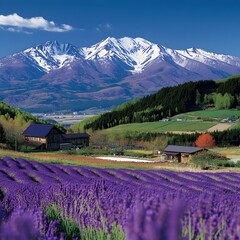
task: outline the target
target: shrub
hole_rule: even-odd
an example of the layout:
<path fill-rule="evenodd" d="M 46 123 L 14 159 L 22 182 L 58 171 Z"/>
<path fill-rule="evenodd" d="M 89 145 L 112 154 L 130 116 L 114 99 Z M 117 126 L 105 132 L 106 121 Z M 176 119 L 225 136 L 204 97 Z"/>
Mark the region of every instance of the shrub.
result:
<path fill-rule="evenodd" d="M 57 232 L 56 234 L 59 236 L 62 234 L 60 233 L 64 233 L 64 239 L 69 240 L 74 239 L 79 236 L 80 236 L 80 231 L 79 226 L 77 220 L 68 218 L 63 218 L 61 213 L 57 206 L 53 204 L 52 204 L 48 206 L 45 211 L 47 218 L 48 223 L 55 221 L 59 222 L 58 223 Z"/>
<path fill-rule="evenodd" d="M 125 240 L 125 234 L 123 231 L 122 227 L 119 225 L 113 224 L 110 226 L 110 230 L 108 233 L 108 229 L 104 226 L 103 225 L 101 229 L 96 229 L 92 227 L 85 227 L 80 229 L 80 227 L 77 220 L 67 217 L 63 218 L 62 214 L 58 207 L 54 204 L 51 204 L 46 208 L 45 213 L 46 214 L 48 223 L 56 221 L 58 222 L 56 235 L 59 237 L 64 234 L 64 239 L 69 240 L 75 239 L 90 240 Z"/>
<path fill-rule="evenodd" d="M 212 135 L 208 133 L 203 133 L 205 134 L 201 134 L 197 139 L 196 142 L 196 146 L 203 148 L 210 148 L 214 146 L 215 146 L 215 141 Z"/>
<path fill-rule="evenodd" d="M 202 151 L 204 152 L 200 152 L 193 156 L 191 163 L 195 165 L 197 167 L 199 167 L 203 170 L 207 170 L 214 167 L 235 167 L 236 165 L 228 160 L 229 159 L 221 155 L 208 151 Z"/>

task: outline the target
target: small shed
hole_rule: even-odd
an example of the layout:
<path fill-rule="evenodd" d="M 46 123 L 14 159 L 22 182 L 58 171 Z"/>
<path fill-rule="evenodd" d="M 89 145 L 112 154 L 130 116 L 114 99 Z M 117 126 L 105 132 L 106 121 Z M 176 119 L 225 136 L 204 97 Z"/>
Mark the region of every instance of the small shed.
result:
<path fill-rule="evenodd" d="M 89 134 L 85 133 L 75 133 L 73 134 L 65 134 L 63 135 L 64 139 L 65 144 L 66 143 L 68 143 L 72 144 L 73 147 L 78 148 L 89 146 Z"/>
<path fill-rule="evenodd" d="M 203 148 L 188 146 L 169 145 L 168 145 L 165 149 L 164 152 L 164 154 L 166 154 L 168 162 L 169 161 L 171 161 L 184 163 L 189 162 L 194 154 L 196 154 L 196 153 L 204 150 Z"/>

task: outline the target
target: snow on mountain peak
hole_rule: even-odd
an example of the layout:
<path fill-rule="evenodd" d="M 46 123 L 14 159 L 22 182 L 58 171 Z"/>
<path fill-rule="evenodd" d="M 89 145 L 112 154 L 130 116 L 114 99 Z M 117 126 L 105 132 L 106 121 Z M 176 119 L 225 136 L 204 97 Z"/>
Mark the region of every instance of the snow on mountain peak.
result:
<path fill-rule="evenodd" d="M 211 52 L 209 52 L 199 48 L 189 48 L 185 50 L 176 50 L 177 53 L 180 58 L 185 58 L 184 64 L 180 64 L 181 66 L 186 67 L 186 64 L 190 61 L 188 60 L 193 60 L 207 65 L 215 68 L 217 66 L 220 64 L 224 64 L 225 65 L 227 64 L 239 67 L 240 65 L 240 58 L 231 56 L 229 55 L 219 54 Z"/>
<path fill-rule="evenodd" d="M 30 48 L 24 51 L 23 55 L 31 60 L 35 63 L 39 65 L 44 71 L 48 72 L 52 70 L 60 68 L 68 63 L 73 61 L 77 59 L 81 59 L 83 57 L 83 53 L 79 49 L 72 45 L 68 43 L 69 44 L 64 44 L 60 43 L 57 41 L 48 41 L 44 44 L 37 45 L 35 48 Z"/>
<path fill-rule="evenodd" d="M 118 59 L 126 63 L 130 68 L 132 73 L 135 73 L 143 71 L 144 67 L 151 61 L 158 57 L 160 50 L 157 45 L 150 42 L 144 39 L 140 38 L 135 38 L 125 37 L 118 39 L 110 37 L 104 40 L 103 41 L 88 48 L 84 48 L 83 51 L 85 54 L 85 58 L 89 60 L 99 60 L 105 62 L 112 59 L 113 57 Z"/>
<path fill-rule="evenodd" d="M 45 55 L 52 55 L 50 56 L 57 55 L 68 55 L 76 57 L 80 57 L 83 55 L 81 51 L 78 48 L 71 44 L 67 43 L 60 43 L 57 41 L 49 41 L 44 44 L 38 45 L 36 48 L 37 50 L 41 52 Z"/>
<path fill-rule="evenodd" d="M 85 60 L 102 65 L 111 64 L 113 61 L 120 66 L 128 66 L 126 71 L 130 71 L 132 73 L 140 73 L 157 59 L 158 63 L 165 61 L 171 62 L 189 70 L 194 66 L 192 65 L 203 64 L 215 68 L 220 64 L 224 65 L 226 67 L 229 65 L 237 67 L 240 67 L 240 58 L 227 55 L 212 53 L 195 47 L 184 50 L 176 50 L 155 44 L 145 39 L 139 37 L 135 38 L 125 37 L 117 39 L 113 37 L 109 37 L 89 47 L 78 48 L 68 43 L 66 44 L 55 41 L 49 41 L 44 44 L 37 45 L 36 47 L 25 50 L 21 54 L 28 58 L 39 69 L 46 72 L 63 67 L 74 61 Z"/>

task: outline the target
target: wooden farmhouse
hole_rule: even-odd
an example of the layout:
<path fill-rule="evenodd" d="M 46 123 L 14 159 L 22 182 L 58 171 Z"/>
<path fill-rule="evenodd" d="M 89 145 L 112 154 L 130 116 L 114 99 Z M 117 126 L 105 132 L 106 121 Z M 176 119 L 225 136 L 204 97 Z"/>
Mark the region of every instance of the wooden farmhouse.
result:
<path fill-rule="evenodd" d="M 70 134 L 66 134 L 52 125 L 44 124 L 31 124 L 23 133 L 24 138 L 27 145 L 35 146 L 37 148 L 35 149 L 44 150 L 54 150 L 76 148 L 80 148 L 85 146 L 89 146 L 89 135 L 86 133 Z"/>
<path fill-rule="evenodd" d="M 204 150 L 203 148 L 187 146 L 186 146 L 169 145 L 165 148 L 164 153 L 166 155 L 166 159 L 169 161 L 179 162 L 184 163 L 186 163 L 190 161 L 193 155 L 199 152 Z"/>

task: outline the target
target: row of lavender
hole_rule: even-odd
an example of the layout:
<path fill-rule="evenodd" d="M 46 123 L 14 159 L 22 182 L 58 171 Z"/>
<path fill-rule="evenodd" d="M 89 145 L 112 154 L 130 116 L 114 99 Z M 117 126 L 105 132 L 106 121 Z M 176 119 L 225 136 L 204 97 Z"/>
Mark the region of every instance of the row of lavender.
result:
<path fill-rule="evenodd" d="M 104 229 L 111 235 L 112 226 L 116 225 L 121 227 L 127 239 L 133 240 L 142 239 L 154 240 L 159 239 L 240 239 L 240 173 L 185 173 L 151 170 L 101 169 L 86 167 L 76 167 L 48 164 L 6 157 L 0 160 L 0 169 L 1 207 L 0 214 L 1 224 L 0 233 L 1 239 L 20 239 L 19 235 L 24 239 L 67 239 L 66 233 L 59 231 L 59 219 L 49 221 L 45 210 L 50 206 L 55 205 L 60 211 L 63 219 L 71 219 L 77 222 L 80 231 L 89 227 L 93 229 Z M 75 236 L 79 239 L 84 237 Z"/>

